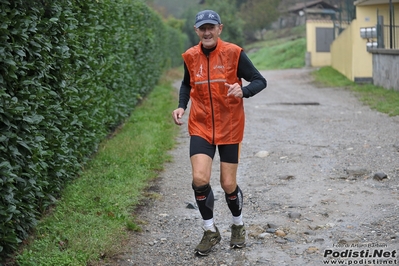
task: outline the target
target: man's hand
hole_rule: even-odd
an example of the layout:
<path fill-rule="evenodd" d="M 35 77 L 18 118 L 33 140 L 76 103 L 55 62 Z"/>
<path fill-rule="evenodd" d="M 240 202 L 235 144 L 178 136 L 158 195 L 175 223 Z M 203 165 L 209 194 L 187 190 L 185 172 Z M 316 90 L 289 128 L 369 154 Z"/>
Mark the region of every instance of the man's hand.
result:
<path fill-rule="evenodd" d="M 182 108 L 178 108 L 176 109 L 172 112 L 172 116 L 174 121 L 176 125 L 180 125 L 179 126 L 183 124 L 183 122 L 179 119 L 181 119 L 185 112 L 186 111 Z"/>
<path fill-rule="evenodd" d="M 226 85 L 229 89 L 228 90 L 227 96 L 233 96 L 239 98 L 243 98 L 243 94 L 241 86 L 237 83 L 231 84 L 225 83 L 225 87 Z"/>

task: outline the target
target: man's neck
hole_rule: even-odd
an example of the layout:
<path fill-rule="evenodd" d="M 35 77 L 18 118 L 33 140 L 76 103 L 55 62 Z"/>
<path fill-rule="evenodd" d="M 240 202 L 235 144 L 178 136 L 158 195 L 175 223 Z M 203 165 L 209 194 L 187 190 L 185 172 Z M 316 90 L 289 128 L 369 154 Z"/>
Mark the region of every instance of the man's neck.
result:
<path fill-rule="evenodd" d="M 216 49 L 216 44 L 215 47 L 212 48 L 208 48 L 210 49 L 203 47 L 205 46 L 201 46 L 202 51 L 205 55 L 209 55 L 210 53 Z"/>

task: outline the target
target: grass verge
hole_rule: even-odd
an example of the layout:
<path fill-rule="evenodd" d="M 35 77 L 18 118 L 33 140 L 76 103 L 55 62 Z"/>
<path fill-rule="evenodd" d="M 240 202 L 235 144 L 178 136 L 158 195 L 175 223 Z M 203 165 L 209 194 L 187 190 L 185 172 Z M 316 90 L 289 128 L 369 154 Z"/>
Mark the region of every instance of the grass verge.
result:
<path fill-rule="evenodd" d="M 127 238 L 129 230 L 140 230 L 140 226 L 136 223 L 134 213 L 135 207 L 144 196 L 143 192 L 148 185 L 150 180 L 156 178 L 159 171 L 163 170 L 163 164 L 172 158 L 167 153 L 174 145 L 174 136 L 178 132 L 171 119 L 171 112 L 176 106 L 176 93 L 170 82 L 176 79 L 179 74 L 169 72 L 156 88 L 152 92 L 136 109 L 126 123 L 110 138 L 103 142 L 95 157 L 88 164 L 81 177 L 68 184 L 63 193 L 62 197 L 48 215 L 41 220 L 29 242 L 17 258 L 18 265 L 35 266 L 58 265 L 94 265 L 101 257 L 109 257 L 118 252 Z"/>
<path fill-rule="evenodd" d="M 313 73 L 315 80 L 320 83 L 327 86 L 340 87 L 344 87 L 349 89 L 356 93 L 360 100 L 371 108 L 380 112 L 388 114 L 390 116 L 395 116 L 399 115 L 399 92 L 394 90 L 390 90 L 379 86 L 375 86 L 371 84 L 358 84 L 349 80 L 343 75 L 331 67 L 323 67 Z"/>
<path fill-rule="evenodd" d="M 296 39 L 287 41 L 283 39 L 279 41 L 272 41 L 264 42 L 264 47 L 259 49 L 254 52 L 249 53 L 249 57 L 257 68 L 262 70 L 281 69 L 300 68 L 304 66 L 305 64 L 306 39 L 301 37 Z"/>
<path fill-rule="evenodd" d="M 245 48 L 251 60 L 258 69 L 266 70 L 279 69 L 301 68 L 305 66 L 306 38 L 305 39 L 306 31 L 305 26 L 297 26 L 299 27 L 288 28 L 280 30 L 270 30 L 265 33 L 262 41 L 260 41 L 246 45 Z"/>

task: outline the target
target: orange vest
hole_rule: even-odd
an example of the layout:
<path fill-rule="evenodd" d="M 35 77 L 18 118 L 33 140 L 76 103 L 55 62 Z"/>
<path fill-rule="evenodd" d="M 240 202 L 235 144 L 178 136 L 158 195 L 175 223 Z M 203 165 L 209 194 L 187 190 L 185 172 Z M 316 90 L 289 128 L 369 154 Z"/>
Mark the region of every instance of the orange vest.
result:
<path fill-rule="evenodd" d="M 189 49 L 182 55 L 190 74 L 190 81 L 191 89 L 190 94 L 191 104 L 188 125 L 189 134 L 202 137 L 212 144 L 219 145 L 240 143 L 243 139 L 245 119 L 243 103 L 243 99 L 232 96 L 227 97 L 228 88 L 225 83 L 233 84 L 236 83 L 242 85 L 241 81 L 237 76 L 237 72 L 239 59 L 242 48 L 234 44 L 223 41 L 219 39 L 216 49 L 210 53 L 209 58 L 201 51 L 201 43 Z"/>

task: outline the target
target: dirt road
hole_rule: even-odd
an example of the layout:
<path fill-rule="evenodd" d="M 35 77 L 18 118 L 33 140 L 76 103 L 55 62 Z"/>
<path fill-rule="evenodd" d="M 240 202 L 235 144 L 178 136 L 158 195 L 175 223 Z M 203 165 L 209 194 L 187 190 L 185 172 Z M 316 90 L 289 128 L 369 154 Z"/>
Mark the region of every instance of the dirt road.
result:
<path fill-rule="evenodd" d="M 191 187 L 191 169 L 188 156 L 188 144 L 187 123 L 182 126 L 176 149 L 172 150 L 173 162 L 166 165 L 152 191 L 160 194 L 159 198 L 143 207 L 139 217 L 143 222 L 144 231 L 133 235 L 127 252 L 115 257 L 113 262 L 106 265 L 279 265 L 330 265 L 334 259 L 343 261 L 340 265 L 380 265 L 384 261 L 390 265 L 398 265 L 399 238 L 399 117 L 390 117 L 372 110 L 360 103 L 354 94 L 346 89 L 315 87 L 310 74 L 311 68 L 262 72 L 268 81 L 268 87 L 255 97 L 245 100 L 246 118 L 246 127 L 240 162 L 238 180 L 244 194 L 244 218 L 248 234 L 247 247 L 240 250 L 231 250 L 228 245 L 231 219 L 219 182 L 218 158 L 215 159 L 212 181 L 215 197 L 215 221 L 222 233 L 222 240 L 208 257 L 196 257 L 193 251 L 202 236 L 202 224 L 198 210 L 191 208 L 195 201 Z"/>

